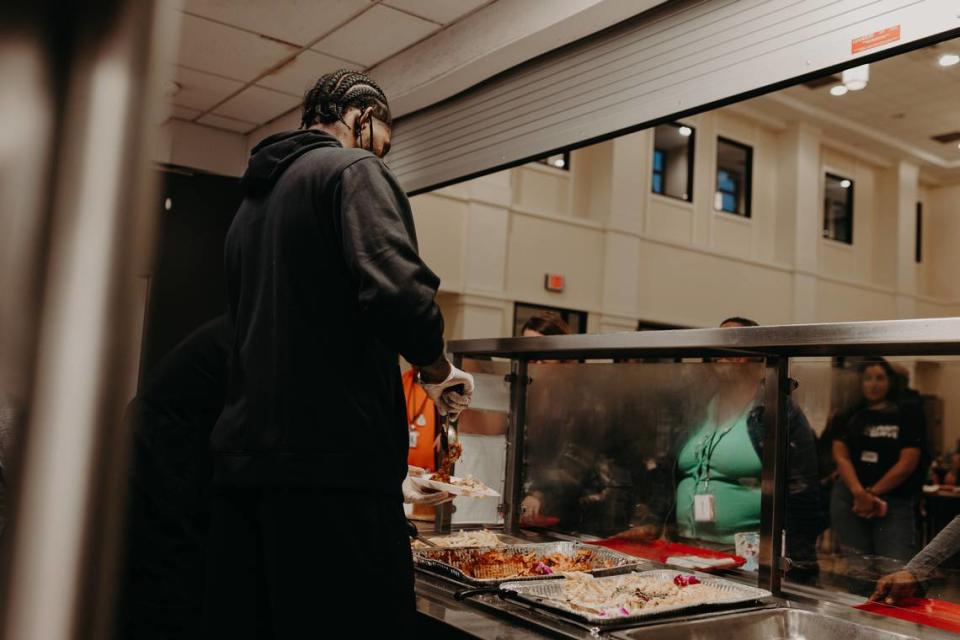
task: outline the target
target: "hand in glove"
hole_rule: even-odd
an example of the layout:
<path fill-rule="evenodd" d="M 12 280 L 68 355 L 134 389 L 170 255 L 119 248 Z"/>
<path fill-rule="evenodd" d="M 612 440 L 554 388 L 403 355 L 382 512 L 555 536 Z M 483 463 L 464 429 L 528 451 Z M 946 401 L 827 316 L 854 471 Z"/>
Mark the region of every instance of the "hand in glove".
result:
<path fill-rule="evenodd" d="M 426 383 L 422 384 L 423 389 L 435 404 L 441 415 L 455 417 L 468 407 L 471 401 L 474 388 L 474 379 L 472 375 L 451 365 L 449 373 L 442 382 L 432 384 Z M 462 389 L 455 390 L 454 387 L 462 387 Z"/>
<path fill-rule="evenodd" d="M 428 489 L 422 489 L 416 486 L 411 479 L 411 477 L 425 475 L 425 470 L 414 466 L 408 466 L 408 473 L 402 484 L 402 490 L 404 502 L 414 504 L 420 504 L 432 506 L 453 500 L 453 495 L 443 491 L 436 491 Z"/>

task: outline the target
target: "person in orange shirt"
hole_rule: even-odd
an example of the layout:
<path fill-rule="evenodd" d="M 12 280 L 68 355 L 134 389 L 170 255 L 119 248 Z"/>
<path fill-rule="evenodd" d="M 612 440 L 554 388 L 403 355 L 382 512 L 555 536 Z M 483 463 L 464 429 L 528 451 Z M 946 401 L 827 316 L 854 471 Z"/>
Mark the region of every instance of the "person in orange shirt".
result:
<path fill-rule="evenodd" d="M 437 428 L 438 421 L 436 408 L 434 403 L 420 385 L 415 382 L 415 370 L 411 369 L 402 375 L 402 382 L 406 403 L 406 413 L 409 432 L 409 441 L 408 464 L 429 471 L 435 471 L 437 466 L 435 441 L 438 435 Z"/>

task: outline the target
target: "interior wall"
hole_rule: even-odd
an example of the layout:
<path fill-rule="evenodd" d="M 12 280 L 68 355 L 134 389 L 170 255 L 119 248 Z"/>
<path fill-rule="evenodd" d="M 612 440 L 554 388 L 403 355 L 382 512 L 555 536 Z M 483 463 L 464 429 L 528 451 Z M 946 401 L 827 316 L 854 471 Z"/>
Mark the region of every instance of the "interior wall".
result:
<path fill-rule="evenodd" d="M 919 187 L 916 169 L 888 158 L 851 155 L 824 143 L 823 133 L 802 123 L 795 125 L 756 120 L 733 106 L 682 120 L 696 130 L 694 197 L 691 203 L 650 192 L 653 135 L 650 129 L 573 152 L 569 172 L 534 163 L 412 198 L 424 254 L 442 279 L 445 292 L 484 296 L 484 316 L 491 314 L 490 299 L 501 309 L 501 323 L 488 319 L 472 326 L 501 327 L 508 336 L 512 302 L 519 301 L 584 310 L 591 314 L 590 331 L 631 330 L 639 319 L 689 326 L 710 326 L 728 315 L 746 315 L 766 324 L 948 316 L 960 313 L 960 284 L 956 280 L 960 258 L 949 239 L 960 237 L 960 188 Z M 753 217 L 745 218 L 714 210 L 716 143 L 718 135 L 753 148 Z M 822 238 L 822 180 L 827 170 L 855 180 L 853 245 L 846 245 Z M 913 245 L 898 238 L 905 224 L 913 220 L 916 197 L 925 201 L 924 265 L 913 264 Z M 542 284 L 546 273 L 564 274 L 567 285 L 562 293 L 547 292 Z M 450 337 L 486 337 L 491 334 L 462 333 Z M 469 304 L 460 311 L 469 316 Z"/>

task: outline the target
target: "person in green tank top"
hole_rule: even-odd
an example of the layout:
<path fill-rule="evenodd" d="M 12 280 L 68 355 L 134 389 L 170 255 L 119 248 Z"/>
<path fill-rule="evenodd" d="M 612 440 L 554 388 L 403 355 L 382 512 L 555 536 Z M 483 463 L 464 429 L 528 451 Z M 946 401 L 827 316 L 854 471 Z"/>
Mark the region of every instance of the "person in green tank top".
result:
<path fill-rule="evenodd" d="M 716 361 L 716 374 L 721 380 L 720 390 L 709 401 L 701 418 L 684 430 L 675 447 L 675 466 L 664 474 L 674 490 L 663 485 L 660 498 L 648 505 L 649 511 L 640 524 L 616 536 L 634 541 L 647 541 L 666 534 L 666 526 L 671 517 L 675 519 L 677 536 L 733 546 L 735 533 L 759 530 L 761 505 L 760 479 L 762 467 L 763 392 L 758 367 L 750 365 L 750 358 L 723 358 Z M 793 580 L 812 583 L 818 574 L 815 544 L 824 522 L 819 496 L 819 482 L 814 433 L 801 410 L 791 401 L 787 409 L 791 455 L 790 460 L 786 522 L 787 536 L 787 555 L 794 561 Z M 758 326 L 756 322 L 743 318 L 731 318 L 720 324 L 721 328 Z"/>

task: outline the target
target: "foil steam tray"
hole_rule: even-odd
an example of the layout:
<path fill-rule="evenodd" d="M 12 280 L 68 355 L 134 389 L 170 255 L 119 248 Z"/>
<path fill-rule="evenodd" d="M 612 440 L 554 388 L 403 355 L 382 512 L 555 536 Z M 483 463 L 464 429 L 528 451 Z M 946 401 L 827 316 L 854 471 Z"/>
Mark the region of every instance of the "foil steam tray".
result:
<path fill-rule="evenodd" d="M 606 575 L 610 573 L 623 571 L 640 566 L 649 566 L 648 561 L 598 546 L 564 541 L 565 542 L 534 543 L 494 548 L 482 547 L 448 549 L 418 548 L 414 550 L 414 562 L 421 569 L 476 586 L 495 586 L 507 581 L 522 582 L 557 578 L 563 575 L 558 573 L 532 576 L 521 576 L 520 557 L 533 553 L 540 557 L 558 554 L 573 558 L 581 551 L 590 551 L 591 568 L 587 572 L 593 575 Z M 476 562 L 482 555 L 491 551 L 501 552 L 504 561 L 475 567 L 469 575 L 465 569 Z"/>
<path fill-rule="evenodd" d="M 556 612 L 599 627 L 610 626 L 626 626 L 655 616 L 660 617 L 705 608 L 724 608 L 751 603 L 771 597 L 769 591 L 712 576 L 696 574 L 701 583 L 716 587 L 724 594 L 719 598 L 699 603 L 680 603 L 676 605 L 665 605 L 643 609 L 635 609 L 626 615 L 603 615 L 574 606 L 564 595 L 563 581 L 552 581 L 535 583 L 512 581 L 501 583 L 500 590 L 511 600 Z M 677 575 L 690 576 L 690 572 L 667 570 L 653 570 L 595 578 L 598 582 L 621 579 L 627 574 L 673 581 Z"/>

